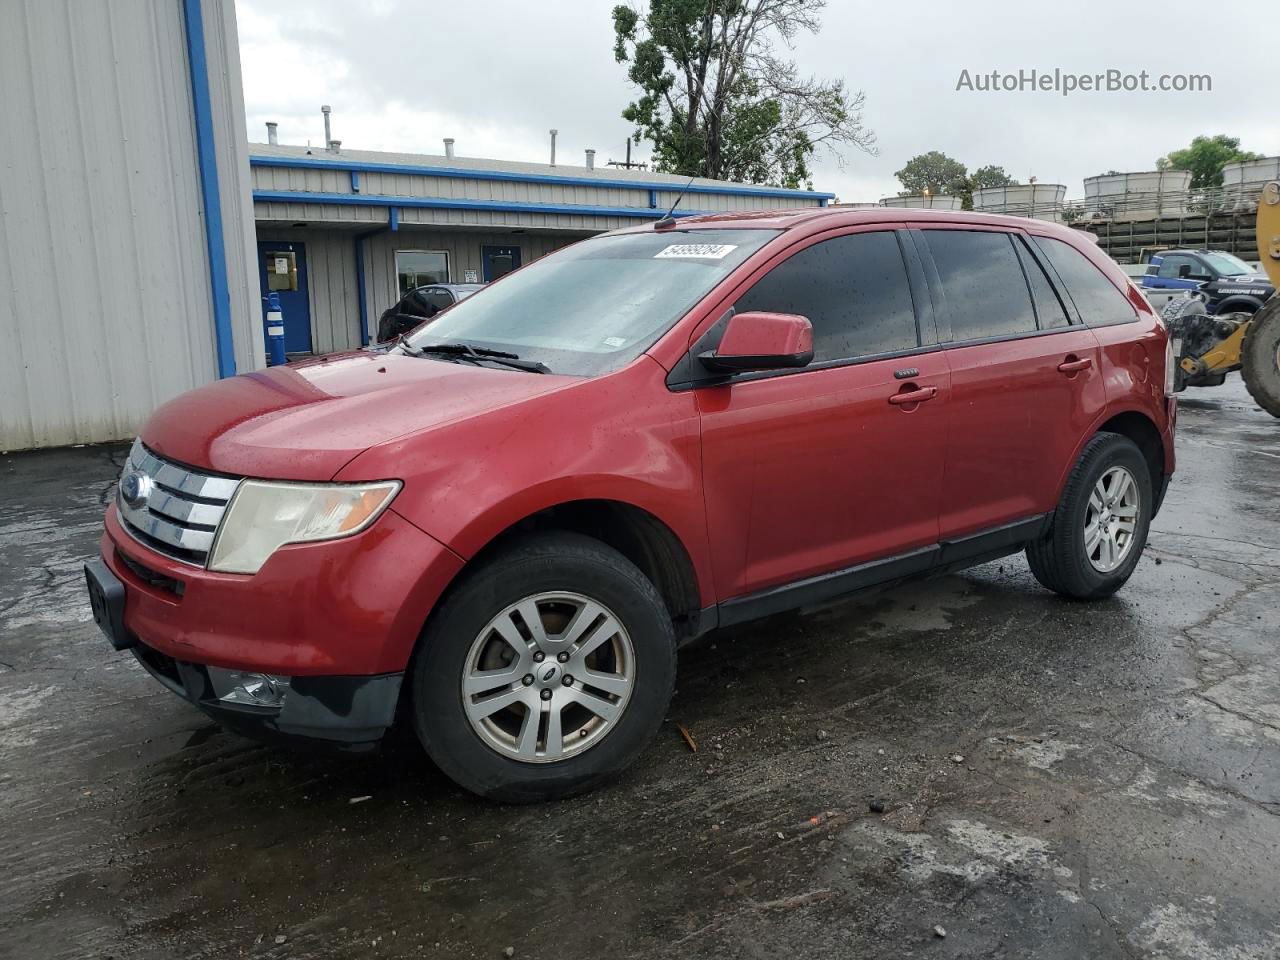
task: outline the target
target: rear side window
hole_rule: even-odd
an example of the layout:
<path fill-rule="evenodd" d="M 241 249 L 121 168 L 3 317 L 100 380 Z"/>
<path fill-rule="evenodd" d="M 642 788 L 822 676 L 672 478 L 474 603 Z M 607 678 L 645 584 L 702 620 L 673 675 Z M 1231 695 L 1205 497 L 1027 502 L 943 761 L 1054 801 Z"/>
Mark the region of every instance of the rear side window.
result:
<path fill-rule="evenodd" d="M 925 230 L 924 234 L 936 268 L 950 315 L 953 342 L 1018 335 L 1036 332 L 1037 323 L 1026 279 L 1010 234 L 989 231 Z"/>
<path fill-rule="evenodd" d="M 1086 257 L 1066 242 L 1052 238 L 1036 237 L 1035 241 L 1059 276 L 1082 319 L 1089 326 L 1109 325 L 1136 321 L 1138 313 L 1124 294 Z"/>
<path fill-rule="evenodd" d="M 1019 238 L 1015 242 L 1033 298 L 1040 330 L 1066 327 L 1071 324 L 1067 311 L 1041 265 L 1026 246 L 1024 239 Z"/>
<path fill-rule="evenodd" d="M 449 291 L 441 288 L 434 288 L 426 291 L 426 299 L 429 304 L 438 309 L 443 309 L 452 305 L 454 301 Z"/>
<path fill-rule="evenodd" d="M 775 267 L 734 304 L 735 312 L 760 311 L 805 315 L 813 325 L 815 362 L 846 359 L 914 349 L 918 344 L 914 311 L 906 269 L 895 233 L 882 231 L 837 237 L 807 247 Z"/>

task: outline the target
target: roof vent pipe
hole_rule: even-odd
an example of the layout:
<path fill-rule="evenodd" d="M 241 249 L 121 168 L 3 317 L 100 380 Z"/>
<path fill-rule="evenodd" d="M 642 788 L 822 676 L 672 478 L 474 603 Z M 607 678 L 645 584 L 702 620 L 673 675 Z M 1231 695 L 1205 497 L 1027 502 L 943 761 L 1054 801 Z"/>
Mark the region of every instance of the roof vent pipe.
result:
<path fill-rule="evenodd" d="M 443 142 L 444 144 L 446 158 L 451 159 L 455 158 L 455 142 L 454 138 L 444 138 Z"/>
<path fill-rule="evenodd" d="M 556 164 L 555 156 L 556 138 L 559 131 L 555 129 L 551 129 L 550 132 L 551 143 L 550 160 L 550 166 L 554 167 Z"/>
<path fill-rule="evenodd" d="M 329 141 L 329 151 L 335 154 L 339 153 L 342 141 L 337 139 Z"/>
<path fill-rule="evenodd" d="M 587 170 L 593 170 L 595 165 L 595 157 L 596 151 L 593 149 L 587 149 L 585 152 Z"/>
<path fill-rule="evenodd" d="M 278 145 L 278 122 L 266 122 L 268 144 L 273 145 Z"/>

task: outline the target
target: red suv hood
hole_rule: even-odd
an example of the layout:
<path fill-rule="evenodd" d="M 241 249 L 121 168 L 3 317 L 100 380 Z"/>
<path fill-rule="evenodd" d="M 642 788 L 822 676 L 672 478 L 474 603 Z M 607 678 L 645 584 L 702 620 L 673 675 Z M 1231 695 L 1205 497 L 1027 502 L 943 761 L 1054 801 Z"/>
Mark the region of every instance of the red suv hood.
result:
<path fill-rule="evenodd" d="M 190 465 L 238 475 L 290 480 L 327 481 L 364 449 L 407 433 L 473 416 L 576 382 L 576 378 L 534 374 L 390 354 L 358 353 L 328 357 L 228 378 L 182 395 L 160 407 L 142 430 L 142 441 L 161 455 Z"/>

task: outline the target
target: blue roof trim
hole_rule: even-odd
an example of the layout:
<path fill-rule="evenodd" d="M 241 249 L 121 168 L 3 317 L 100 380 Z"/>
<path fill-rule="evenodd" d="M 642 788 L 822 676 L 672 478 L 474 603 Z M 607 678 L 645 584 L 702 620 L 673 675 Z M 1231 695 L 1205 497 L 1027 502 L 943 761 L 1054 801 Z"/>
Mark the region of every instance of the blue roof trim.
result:
<path fill-rule="evenodd" d="M 215 148 L 215 141 L 201 0 L 183 0 L 186 42 L 192 99 L 207 251 L 209 264 L 218 376 L 223 377 L 235 376 L 236 369 L 227 266 Z"/>
<path fill-rule="evenodd" d="M 682 184 L 610 180 L 581 177 L 535 174 L 455 168 L 333 160 L 311 157 L 258 156 L 250 156 L 250 165 L 262 167 L 303 168 L 411 175 L 540 184 L 649 191 L 681 192 L 684 188 Z M 834 194 L 784 188 L 736 186 L 720 187 L 692 184 L 687 189 L 687 193 L 822 200 L 835 199 Z"/>
<path fill-rule="evenodd" d="M 662 211 L 649 208 L 617 207 L 565 204 L 551 204 L 508 201 L 460 200 L 454 199 L 292 191 L 276 191 L 254 190 L 253 197 L 254 201 L 273 202 L 352 205 L 375 207 L 392 207 L 392 224 L 396 221 L 396 208 L 422 208 L 535 213 L 554 215 L 606 216 L 655 219 L 662 215 Z M 717 211 L 676 210 L 674 216 L 681 217 L 713 213 Z"/>

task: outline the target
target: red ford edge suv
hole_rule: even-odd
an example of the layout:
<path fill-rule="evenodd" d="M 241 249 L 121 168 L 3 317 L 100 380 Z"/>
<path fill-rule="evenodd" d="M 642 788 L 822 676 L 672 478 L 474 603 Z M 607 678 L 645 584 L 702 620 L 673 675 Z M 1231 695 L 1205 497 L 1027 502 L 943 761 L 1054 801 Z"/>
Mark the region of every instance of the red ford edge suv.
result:
<path fill-rule="evenodd" d="M 399 716 L 409 721 L 438 767 L 471 791 L 512 802 L 545 799 L 585 790 L 630 764 L 659 729 L 674 686 L 677 644 L 707 631 L 907 577 L 953 570 L 1025 550 L 1035 577 L 1048 588 L 1083 601 L 1111 596 L 1132 575 L 1175 462 L 1168 334 L 1128 278 L 1079 232 L 1035 220 L 915 211 L 811 210 L 688 218 L 600 235 L 555 252 L 483 289 L 384 349 L 339 355 L 237 376 L 180 396 L 157 410 L 133 446 L 87 577 L 95 617 L 116 649 L 129 649 L 158 681 L 237 731 L 371 748 Z"/>

